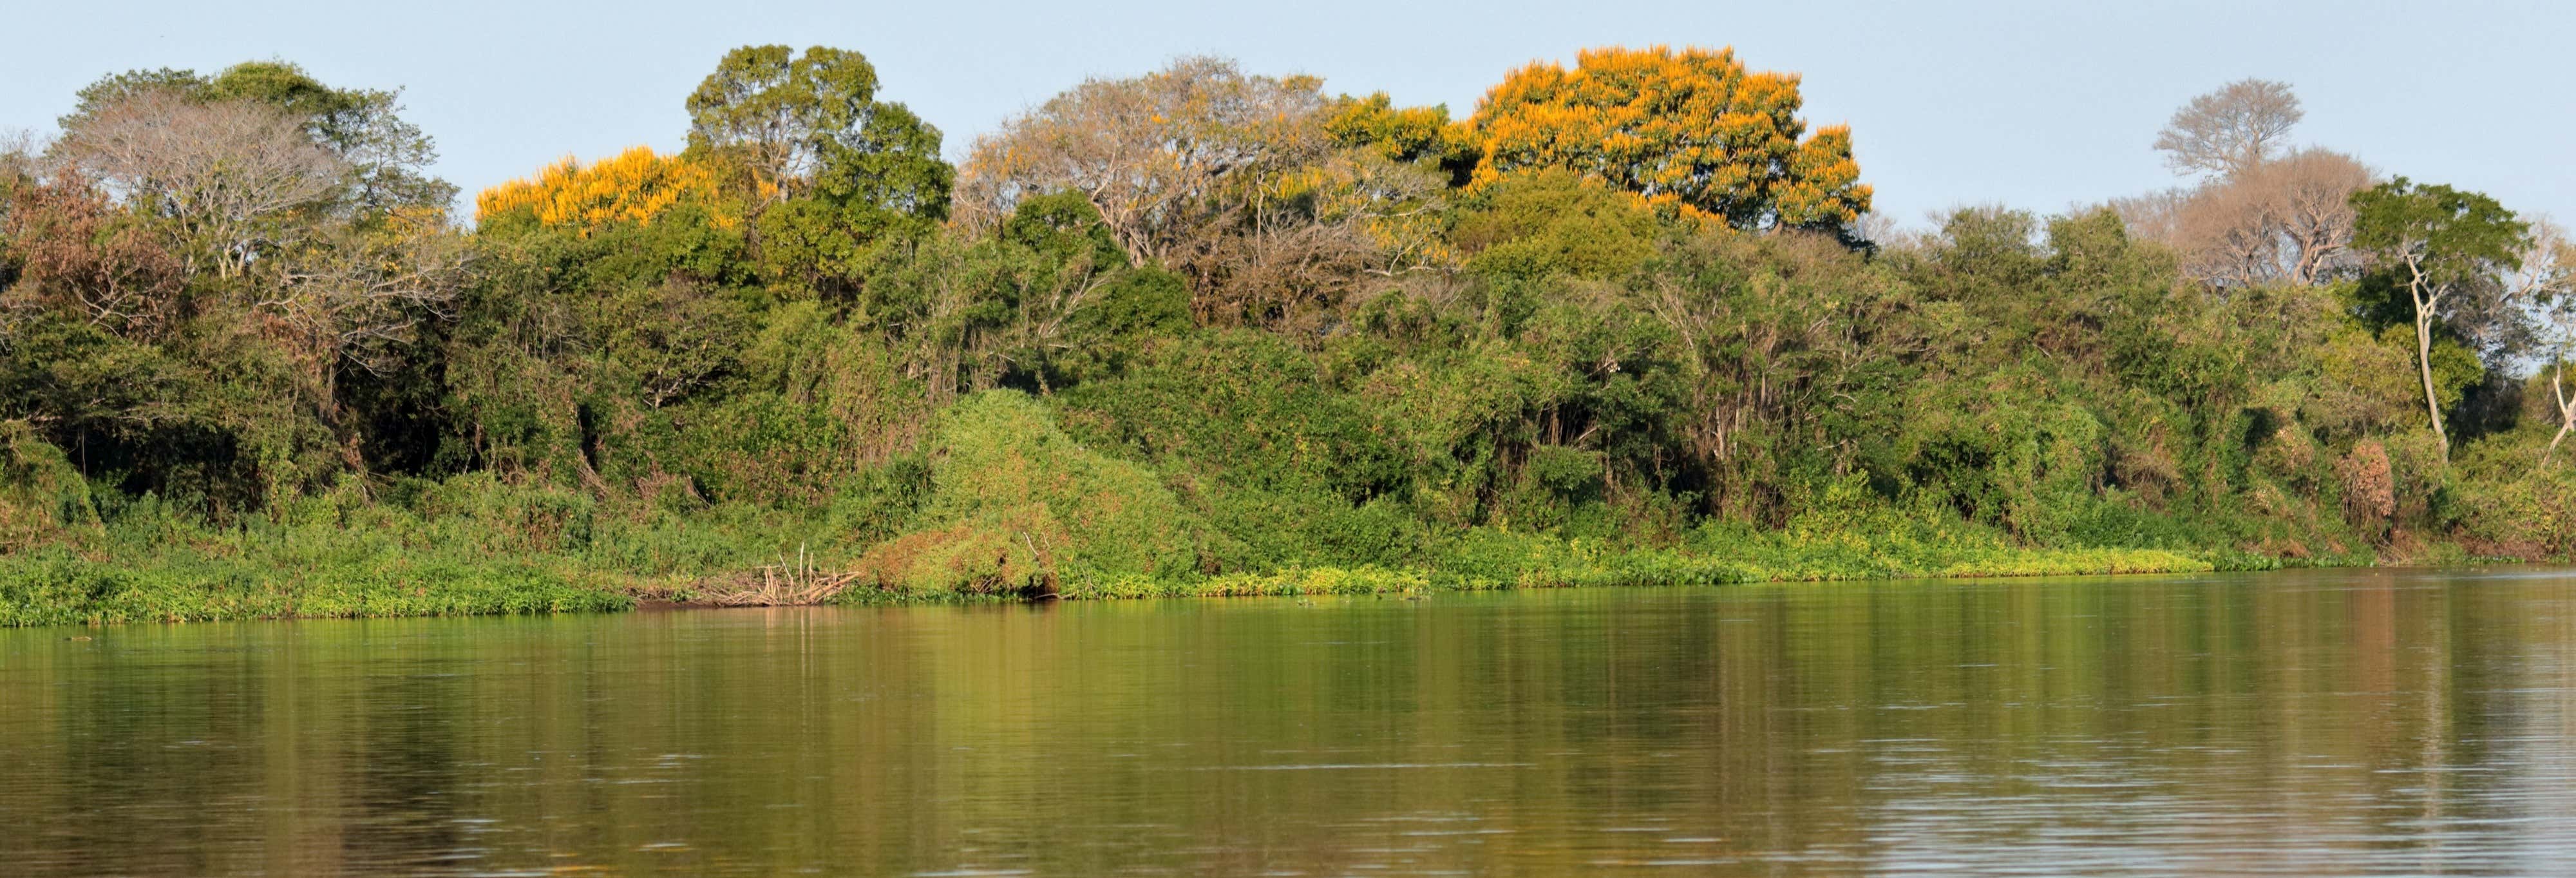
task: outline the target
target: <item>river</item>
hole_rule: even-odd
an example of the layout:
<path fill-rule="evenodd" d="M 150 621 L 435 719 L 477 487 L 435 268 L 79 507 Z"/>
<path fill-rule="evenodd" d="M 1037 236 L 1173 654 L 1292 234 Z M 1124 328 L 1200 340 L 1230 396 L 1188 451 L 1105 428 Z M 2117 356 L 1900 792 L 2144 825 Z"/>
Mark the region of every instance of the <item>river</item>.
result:
<path fill-rule="evenodd" d="M 1144 875 L 2562 874 L 2576 858 L 2576 571 L 2510 567 L 2471 571 L 2365 570 L 2226 575 L 1533 591 L 1408 599 L 1222 599 L 1006 605 L 647 612 L 592 616 L 277 622 L 0 631 L 0 871 L 12 875 L 397 873 L 443 875 L 631 874 Z"/>

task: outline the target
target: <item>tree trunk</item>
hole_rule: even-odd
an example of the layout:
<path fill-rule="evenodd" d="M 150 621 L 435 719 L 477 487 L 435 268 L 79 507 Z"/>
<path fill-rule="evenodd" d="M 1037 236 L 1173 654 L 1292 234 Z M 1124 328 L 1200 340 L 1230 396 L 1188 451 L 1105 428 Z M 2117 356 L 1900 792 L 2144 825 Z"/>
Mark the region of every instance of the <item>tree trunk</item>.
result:
<path fill-rule="evenodd" d="M 2447 460 L 2450 444 L 2435 390 L 2430 362 L 2431 334 L 2431 322 L 2440 297 L 2437 293 L 2428 298 L 2423 289 L 2426 282 L 2420 269 L 2414 269 L 2414 276 L 2409 285 L 2410 295 L 2415 305 L 2415 325 L 2418 344 L 2419 374 L 2431 424 Z"/>
<path fill-rule="evenodd" d="M 2576 432 L 2576 397 L 2569 397 L 2564 389 L 2565 366 L 2561 364 L 2553 375 L 2553 398 L 2561 412 L 2562 424 L 2545 451 L 2542 463 L 2544 468 L 2550 464 L 2556 450 L 2570 432 Z"/>

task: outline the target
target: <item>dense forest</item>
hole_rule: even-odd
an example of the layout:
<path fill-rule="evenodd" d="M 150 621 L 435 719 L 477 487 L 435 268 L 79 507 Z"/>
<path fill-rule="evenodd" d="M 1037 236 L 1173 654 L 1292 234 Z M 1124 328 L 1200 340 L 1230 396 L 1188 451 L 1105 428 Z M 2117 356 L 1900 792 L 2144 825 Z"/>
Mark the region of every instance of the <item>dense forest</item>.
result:
<path fill-rule="evenodd" d="M 762 45 L 728 53 L 686 101 L 687 148 L 563 162 L 471 197 L 428 173 L 435 147 L 390 91 L 327 85 L 287 62 L 107 75 L 48 134 L 0 149 L 0 624 L 614 608 L 642 599 L 743 603 L 1056 595 L 1376 593 L 1550 585 L 2150 571 L 2563 558 L 2576 550 L 2576 388 L 2562 376 L 2576 340 L 2576 255 L 2557 228 L 2480 194 L 2403 177 L 2292 139 L 2302 111 L 2288 85 L 2246 79 L 2141 125 L 2183 185 L 2055 215 L 1973 206 L 1910 229 L 1875 215 L 1848 127 L 1809 127 L 1795 75 L 1750 70 L 1729 50 L 1603 48 L 1509 72 L 1465 118 L 1206 57 L 1077 85 L 976 138 L 960 164 L 858 52 Z"/>

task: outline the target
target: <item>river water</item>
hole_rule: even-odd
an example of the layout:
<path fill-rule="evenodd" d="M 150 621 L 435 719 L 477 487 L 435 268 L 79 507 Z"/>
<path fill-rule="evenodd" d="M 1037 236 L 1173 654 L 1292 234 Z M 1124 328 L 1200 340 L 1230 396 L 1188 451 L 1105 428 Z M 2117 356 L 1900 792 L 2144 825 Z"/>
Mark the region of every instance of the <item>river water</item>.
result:
<path fill-rule="evenodd" d="M 2309 571 L 2246 575 L 1541 591 L 1403 599 L 1236 599 L 1001 606 L 698 611 L 528 618 L 325 621 L 0 631 L 0 873 L 22 876 L 118 874 L 620 874 L 1145 875 L 2566 874 L 2576 866 L 2576 571 L 2499 567 L 2480 571 Z"/>

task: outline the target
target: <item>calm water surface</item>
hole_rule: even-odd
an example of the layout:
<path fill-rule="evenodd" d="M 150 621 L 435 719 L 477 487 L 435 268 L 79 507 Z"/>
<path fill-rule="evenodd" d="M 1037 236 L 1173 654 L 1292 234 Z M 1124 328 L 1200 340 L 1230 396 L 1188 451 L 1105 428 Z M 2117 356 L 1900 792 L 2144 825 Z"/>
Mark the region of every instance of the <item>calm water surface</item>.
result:
<path fill-rule="evenodd" d="M 2345 571 L 2226 576 L 1555 591 L 1395 600 L 1219 600 L 958 608 L 744 610 L 547 618 L 270 623 L 0 631 L 0 874 L 565 873 L 991 875 L 2566 874 L 2576 869 L 2576 572 L 2507 568 L 2481 572 Z"/>

